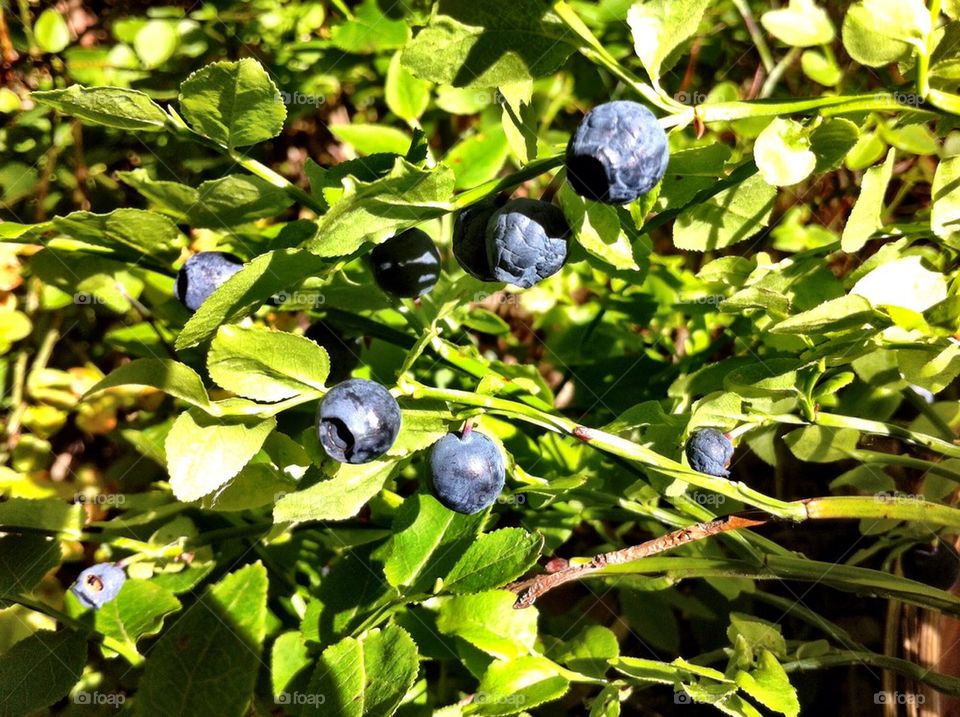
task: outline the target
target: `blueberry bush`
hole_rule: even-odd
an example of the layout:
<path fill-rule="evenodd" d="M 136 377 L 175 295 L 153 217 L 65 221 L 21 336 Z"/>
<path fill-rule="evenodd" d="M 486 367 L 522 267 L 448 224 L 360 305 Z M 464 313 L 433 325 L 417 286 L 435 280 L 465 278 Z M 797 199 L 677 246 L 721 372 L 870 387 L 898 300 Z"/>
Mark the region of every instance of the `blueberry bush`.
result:
<path fill-rule="evenodd" d="M 377 716 L 733 714 L 955 714 L 960 707 L 958 490 L 960 467 L 960 4 L 955 0 L 228 0 L 157 3 L 0 2 L 0 689 L 0 715 L 60 714 Z"/>

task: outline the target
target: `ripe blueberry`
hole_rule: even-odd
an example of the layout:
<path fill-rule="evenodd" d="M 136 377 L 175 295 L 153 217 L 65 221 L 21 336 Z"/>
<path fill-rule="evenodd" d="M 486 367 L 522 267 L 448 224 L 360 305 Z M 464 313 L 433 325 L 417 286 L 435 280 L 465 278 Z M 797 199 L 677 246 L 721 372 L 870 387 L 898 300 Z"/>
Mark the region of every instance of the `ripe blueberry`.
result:
<path fill-rule="evenodd" d="M 714 428 L 705 428 L 696 431 L 690 436 L 686 444 L 685 451 L 689 464 L 694 470 L 709 475 L 720 477 L 728 477 L 730 473 L 727 469 L 734 452 L 733 444 L 724 434 Z"/>
<path fill-rule="evenodd" d="M 215 251 L 197 253 L 189 258 L 177 273 L 174 290 L 175 296 L 191 311 L 197 311 L 205 300 L 219 287 L 242 268 L 244 262 L 233 254 Z"/>
<path fill-rule="evenodd" d="M 950 589 L 960 576 L 960 555 L 951 543 L 941 540 L 938 546 L 916 545 L 907 550 L 901 557 L 901 563 L 903 571 L 905 577 L 944 590 Z"/>
<path fill-rule="evenodd" d="M 123 569 L 112 563 L 98 563 L 82 571 L 73 585 L 71 590 L 82 605 L 89 608 L 98 609 L 115 598 L 126 580 L 126 575 Z"/>
<path fill-rule="evenodd" d="M 383 385 L 364 379 L 351 379 L 338 384 L 329 390 L 319 405 L 317 428 L 319 441 L 328 455 L 336 461 L 354 464 L 361 464 L 375 460 L 387 452 L 396 440 L 401 425 L 401 413 L 396 401 Z"/>
<path fill-rule="evenodd" d="M 567 240 L 570 230 L 562 211 L 557 207 L 547 202 L 530 199 L 517 199 L 509 202 L 491 215 L 488 221 L 486 241 L 487 257 L 492 274 L 496 280 L 528 288 L 554 274 L 563 266 L 567 256 Z"/>
<path fill-rule="evenodd" d="M 403 297 L 418 297 L 430 291 L 437 282 L 441 268 L 440 255 L 431 238 L 420 229 L 410 229 L 394 236 L 374 248 L 370 255 L 374 278 L 381 289 L 388 293 Z"/>
<path fill-rule="evenodd" d="M 310 326 L 305 333 L 305 337 L 313 341 L 325 349 L 328 355 L 330 363 L 330 371 L 327 381 L 329 385 L 337 384 L 349 377 L 350 373 L 359 363 L 359 356 L 361 348 L 361 342 L 359 338 L 347 338 L 339 331 L 322 321 L 318 321 Z"/>
<path fill-rule="evenodd" d="M 451 510 L 466 514 L 473 514 L 481 511 L 495 502 L 505 484 L 505 470 L 503 457 L 495 443 L 486 435 L 470 430 L 457 433 L 449 433 L 434 444 L 430 457 L 430 462 L 434 491 L 439 501 Z"/>
<path fill-rule="evenodd" d="M 626 204 L 649 192 L 663 178 L 669 159 L 669 148 L 666 134 L 651 111 L 642 105 L 632 101 L 614 101 L 597 106 L 586 115 L 569 141 L 566 154 L 567 179 L 576 193 L 586 198 L 611 204 Z"/>
<path fill-rule="evenodd" d="M 454 255 L 460 265 L 468 274 L 482 281 L 496 281 L 487 256 L 486 241 L 488 220 L 503 202 L 496 200 L 478 203 L 465 209 L 457 215 L 453 231 L 452 246 Z"/>

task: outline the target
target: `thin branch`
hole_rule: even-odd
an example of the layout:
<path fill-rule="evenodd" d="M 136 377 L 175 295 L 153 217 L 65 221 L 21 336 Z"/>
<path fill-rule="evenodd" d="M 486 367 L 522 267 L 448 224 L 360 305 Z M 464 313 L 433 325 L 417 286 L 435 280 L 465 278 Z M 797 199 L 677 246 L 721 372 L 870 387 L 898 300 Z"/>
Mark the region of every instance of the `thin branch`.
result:
<path fill-rule="evenodd" d="M 506 586 L 518 595 L 514 608 L 521 609 L 532 606 L 538 598 L 558 586 L 581 579 L 610 565 L 628 563 L 725 532 L 765 525 L 771 518 L 758 519 L 749 517 L 745 514 L 733 514 L 710 521 L 679 529 L 641 544 L 598 555 L 589 562 L 581 565 L 567 567 Z"/>

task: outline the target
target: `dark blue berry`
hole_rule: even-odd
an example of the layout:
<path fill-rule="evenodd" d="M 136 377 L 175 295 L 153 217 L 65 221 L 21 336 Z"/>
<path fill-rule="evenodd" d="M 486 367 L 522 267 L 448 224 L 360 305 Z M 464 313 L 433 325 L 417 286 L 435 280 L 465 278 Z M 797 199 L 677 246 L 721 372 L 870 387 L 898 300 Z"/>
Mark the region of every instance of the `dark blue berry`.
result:
<path fill-rule="evenodd" d="M 453 232 L 452 245 L 454 256 L 465 272 L 482 281 L 496 281 L 487 256 L 486 240 L 488 220 L 503 202 L 494 200 L 479 203 L 463 210 L 456 217 Z"/>
<path fill-rule="evenodd" d="M 554 274 L 563 266 L 567 256 L 567 240 L 570 230 L 562 211 L 557 207 L 547 202 L 530 199 L 517 199 L 509 202 L 490 217 L 487 228 L 487 256 L 494 279 L 524 288 L 528 288 Z"/>
<path fill-rule="evenodd" d="M 904 575 L 909 579 L 924 583 L 933 587 L 946 590 L 953 586 L 960 575 L 960 556 L 954 546 L 948 542 L 941 540 L 936 548 L 928 545 L 916 545 L 907 550 L 901 557 L 901 563 Z"/>
<path fill-rule="evenodd" d="M 126 575 L 123 569 L 112 563 L 98 563 L 82 571 L 73 585 L 71 590 L 82 605 L 88 608 L 98 609 L 115 598 L 126 580 Z"/>
<path fill-rule="evenodd" d="M 345 380 L 359 363 L 359 357 L 361 349 L 361 342 L 359 338 L 347 338 L 341 332 L 322 321 L 317 321 L 306 330 L 305 336 L 325 349 L 328 355 L 330 363 L 330 372 L 326 383 L 333 385 Z"/>
<path fill-rule="evenodd" d="M 397 402 L 385 387 L 373 381 L 362 379 L 351 379 L 338 384 L 329 390 L 319 405 L 317 428 L 319 441 L 328 455 L 336 461 L 354 464 L 367 463 L 380 457 L 388 451 L 396 439 L 400 429 L 401 415 Z"/>
<path fill-rule="evenodd" d="M 576 193 L 586 198 L 611 204 L 626 204 L 649 192 L 663 177 L 669 160 L 669 148 L 666 134 L 651 111 L 641 104 L 629 101 L 614 101 L 597 106 L 586 115 L 569 141 L 566 154 L 567 180 Z"/>
<path fill-rule="evenodd" d="M 689 464 L 694 470 L 709 475 L 720 477 L 728 477 L 730 473 L 727 469 L 734 452 L 733 443 L 721 432 L 712 428 L 706 428 L 695 431 L 689 438 L 685 450 Z"/>
<path fill-rule="evenodd" d="M 440 255 L 431 238 L 420 229 L 410 229 L 394 236 L 374 248 L 370 255 L 374 278 L 381 289 L 388 293 L 398 296 L 411 298 L 420 296 L 430 291 L 439 279 L 441 268 Z"/>
<path fill-rule="evenodd" d="M 434 444 L 430 457 L 430 462 L 434 492 L 439 501 L 451 510 L 466 514 L 472 514 L 482 511 L 496 501 L 505 484 L 505 470 L 503 457 L 497 445 L 486 435 L 471 430 L 457 433 L 449 433 Z"/>
<path fill-rule="evenodd" d="M 243 267 L 243 261 L 231 253 L 209 251 L 196 254 L 189 258 L 179 271 L 176 278 L 174 290 L 175 296 L 191 311 L 197 311 L 205 300 L 218 288 Z"/>

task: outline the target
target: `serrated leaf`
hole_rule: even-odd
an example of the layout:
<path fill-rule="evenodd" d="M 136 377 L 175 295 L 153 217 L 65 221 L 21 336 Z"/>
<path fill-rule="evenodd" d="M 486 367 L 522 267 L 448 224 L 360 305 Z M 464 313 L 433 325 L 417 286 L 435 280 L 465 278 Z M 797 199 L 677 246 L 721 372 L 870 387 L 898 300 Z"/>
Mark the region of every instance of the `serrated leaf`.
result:
<path fill-rule="evenodd" d="M 271 653 L 270 677 L 274 698 L 279 700 L 295 677 L 312 664 L 304 638 L 299 631 L 291 630 L 278 636 L 274 642 Z"/>
<path fill-rule="evenodd" d="M 337 715 L 341 717 L 388 717 L 393 714 L 403 697 L 413 684 L 418 672 L 418 654 L 416 645 L 406 631 L 393 624 L 381 630 L 372 630 L 361 639 L 349 637 L 325 649 L 308 687 L 308 693 L 326 697 L 321 704 L 312 705 L 300 714 L 306 715 Z"/>
<path fill-rule="evenodd" d="M 0 502 L 0 525 L 7 529 L 25 528 L 79 535 L 84 519 L 83 507 L 79 503 L 71 504 L 57 498 L 30 499 L 17 497 L 12 497 Z"/>
<path fill-rule="evenodd" d="M 410 136 L 402 130 L 386 125 L 364 123 L 331 125 L 329 129 L 340 141 L 350 146 L 360 154 L 366 155 L 387 153 L 401 155 L 405 153 L 410 144 Z"/>
<path fill-rule="evenodd" d="M 59 111 L 88 122 L 118 129 L 134 131 L 161 131 L 167 123 L 167 116 L 163 109 L 144 93 L 139 91 L 114 87 L 84 87 L 80 85 L 73 85 L 65 89 L 35 92 L 31 95 L 35 100 Z"/>
<path fill-rule="evenodd" d="M 23 715 L 34 714 L 65 697 L 71 688 L 81 678 L 87 654 L 87 642 L 84 634 L 63 628 L 58 633 L 45 630 L 38 631 L 20 641 L 0 656 L 0 717 L 19 717 Z"/>
<path fill-rule="evenodd" d="M 355 516 L 366 503 L 382 489 L 397 464 L 392 460 L 378 460 L 358 465 L 340 464 L 333 476 L 303 490 L 283 496 L 274 507 L 274 519 L 275 523 L 323 520 L 344 520 Z"/>
<path fill-rule="evenodd" d="M 400 118 L 409 121 L 417 120 L 429 106 L 431 83 L 416 77 L 403 67 L 401 53 L 397 51 L 392 58 L 385 77 L 384 94 L 385 100 L 389 109 Z"/>
<path fill-rule="evenodd" d="M 8 534 L 0 538 L 0 605 L 4 604 L 2 598 L 19 594 L 30 594 L 38 584 L 46 572 L 58 565 L 61 559 L 60 542 L 54 538 L 41 535 L 18 535 Z"/>
<path fill-rule="evenodd" d="M 923 266 L 921 256 L 912 255 L 883 263 L 862 276 L 851 289 L 849 293 L 864 297 L 874 306 L 897 306 L 921 313 L 947 298 L 948 290 L 946 277 L 941 273 L 931 271 Z"/>
<path fill-rule="evenodd" d="M 186 324 L 176 340 L 176 349 L 182 349 L 194 346 L 212 337 L 221 325 L 232 322 L 249 314 L 270 297 L 280 292 L 292 290 L 307 277 L 320 275 L 328 266 L 327 261 L 307 251 L 291 249 L 280 249 L 258 256 L 249 262 L 215 291 L 202 305 Z"/>
<path fill-rule="evenodd" d="M 818 426 L 808 426 L 794 430 L 782 438 L 796 458 L 802 461 L 817 463 L 826 463 L 849 459 L 856 449 L 859 438 L 859 431 L 847 428 L 841 429 Z"/>
<path fill-rule="evenodd" d="M 205 591 L 198 602 L 169 629 L 152 648 L 139 684 L 135 713 L 141 717 L 215 714 L 227 717 L 240 717 L 247 713 L 257 676 L 266 624 L 267 572 L 259 562 L 239 569 Z"/>
<path fill-rule="evenodd" d="M 869 302 L 865 298 L 855 295 L 846 295 L 826 302 L 815 308 L 795 315 L 778 323 L 768 330 L 774 333 L 795 334 L 810 334 L 834 332 L 859 326 L 873 318 L 875 314 Z"/>
<path fill-rule="evenodd" d="M 537 561 L 543 546 L 543 535 L 530 533 L 520 528 L 506 528 L 482 535 L 469 546 L 444 580 L 444 588 L 453 593 L 469 593 L 498 588 L 527 571 Z"/>
<path fill-rule="evenodd" d="M 564 183 L 558 194 L 560 205 L 576 239 L 589 253 L 621 270 L 640 270 L 633 255 L 633 248 L 627 235 L 621 227 L 619 216 L 615 207 L 582 198 L 571 189 L 568 183 Z"/>
<path fill-rule="evenodd" d="M 281 132 L 286 115 L 286 109 L 277 87 L 261 65 L 253 59 L 246 58 L 236 62 L 219 62 L 208 65 L 193 73 L 181 84 L 179 98 L 183 117 L 201 134 L 231 149 L 261 142 L 276 136 Z"/>
<path fill-rule="evenodd" d="M 177 499 L 186 502 L 196 500 L 215 491 L 236 475 L 260 449 L 267 437 L 277 427 L 275 418 L 261 419 L 234 417 L 214 418 L 192 409 L 181 414 L 174 423 L 164 442 L 171 487 Z"/>
<path fill-rule="evenodd" d="M 74 212 L 64 217 L 55 217 L 52 221 L 53 228 L 79 241 L 95 246 L 106 247 L 135 263 L 144 255 L 152 257 L 166 266 L 176 260 L 186 242 L 173 222 L 165 216 L 152 212 L 138 209 L 122 208 L 103 214 L 95 214 L 83 211 Z"/>
<path fill-rule="evenodd" d="M 895 36 L 887 35 L 879 31 L 869 9 L 862 3 L 856 3 L 847 10 L 842 27 L 842 38 L 844 47 L 852 58 L 861 64 L 872 67 L 876 67 L 903 60 L 911 54 L 911 45 Z M 892 0 L 893 3 L 901 0 Z"/>
<path fill-rule="evenodd" d="M 561 21 L 538 0 L 515 0 L 506 4 L 480 3 L 469 0 L 440 0 L 437 10 L 426 27 L 405 47 L 402 58 L 403 65 L 415 75 L 432 82 L 460 87 L 487 88 L 543 76 L 555 71 L 575 49 L 569 32 Z"/>
<path fill-rule="evenodd" d="M 696 33 L 705 11 L 710 5 L 710 0 L 649 0 L 645 2 L 637 2 L 630 9 L 627 15 L 627 22 L 631 29 L 635 51 L 653 82 L 658 83 L 663 70 L 670 69 L 663 65 L 679 45 Z"/>
<path fill-rule="evenodd" d="M 774 655 L 769 650 L 760 650 L 758 664 L 748 672 L 744 671 L 737 672 L 735 679 L 738 685 L 745 692 L 766 707 L 789 717 L 796 717 L 801 710 L 796 690 L 790 683 L 786 673 Z"/>
<path fill-rule="evenodd" d="M 500 659 L 507 659 L 532 654 L 537 636 L 537 611 L 532 608 L 517 610 L 513 607 L 516 597 L 512 592 L 500 590 L 481 593 L 455 596 L 444 601 L 439 610 L 437 625 L 441 633 L 459 637 L 486 653 Z"/>
<path fill-rule="evenodd" d="M 114 370 L 87 391 L 84 398 L 110 388 L 129 385 L 153 387 L 203 410 L 209 410 L 210 402 L 201 378 L 194 370 L 181 363 L 168 359 L 137 359 Z"/>
<path fill-rule="evenodd" d="M 570 683 L 556 664 L 546 658 L 538 656 L 524 656 L 508 661 L 498 661 L 491 664 L 481 680 L 474 701 L 479 706 L 474 714 L 487 715 L 507 715 L 531 709 L 537 706 L 560 698 L 567 692 Z"/>
<path fill-rule="evenodd" d="M 433 169 L 422 169 L 399 157 L 388 175 L 372 182 L 359 182 L 349 178 L 342 179 L 346 191 L 324 216 L 316 221 L 316 235 L 304 243 L 303 247 L 319 256 L 329 257 L 346 256 L 357 250 L 366 242 L 379 243 L 401 230 L 447 213 L 454 186 L 454 174 L 442 164 Z"/>
<path fill-rule="evenodd" d="M 759 176 L 755 175 L 737 185 L 724 190 L 703 203 L 679 214 L 674 226 L 674 243 L 677 248 L 698 251 L 704 251 L 727 247 L 749 238 L 768 225 L 777 191 Z"/>
<path fill-rule="evenodd" d="M 166 616 L 180 609 L 180 602 L 171 592 L 147 580 L 127 579 L 116 598 L 96 611 L 95 624 L 97 631 L 114 639 L 128 646 L 133 653 L 137 652 L 137 642 L 142 637 L 155 634 L 160 630 Z"/>
<path fill-rule="evenodd" d="M 221 327 L 212 342 L 207 360 L 210 377 L 221 387 L 238 395 L 258 401 L 273 402 L 303 394 L 322 394 L 329 371 L 329 358 L 325 350 L 309 339 L 289 333 L 228 325 Z"/>
<path fill-rule="evenodd" d="M 868 169 L 862 179 L 860 194 L 844 228 L 841 239 L 841 247 L 844 252 L 855 252 L 862 248 L 872 235 L 882 227 L 881 215 L 886 189 L 892 177 L 895 157 L 895 151 L 891 149 L 882 165 Z"/>

